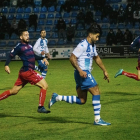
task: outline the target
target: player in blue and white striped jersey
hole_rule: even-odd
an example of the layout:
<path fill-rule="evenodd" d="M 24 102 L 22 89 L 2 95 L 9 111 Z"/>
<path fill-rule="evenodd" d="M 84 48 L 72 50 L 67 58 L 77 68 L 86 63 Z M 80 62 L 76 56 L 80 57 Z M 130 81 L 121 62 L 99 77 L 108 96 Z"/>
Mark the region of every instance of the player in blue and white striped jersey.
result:
<path fill-rule="evenodd" d="M 72 64 L 75 69 L 74 75 L 75 77 L 77 96 L 70 96 L 58 95 L 57 93 L 53 93 L 49 103 L 49 109 L 55 102 L 60 101 L 64 101 L 69 103 L 84 104 L 85 104 L 87 99 L 87 95 L 88 91 L 92 94 L 92 102 L 94 113 L 94 117 L 95 117 L 94 121 L 94 125 L 110 125 L 110 123 L 108 123 L 102 120 L 100 116 L 100 111 L 101 107 L 100 100 L 100 94 L 99 89 L 97 83 L 91 73 L 92 67 L 93 59 L 102 70 L 104 75 L 104 79 L 108 81 L 109 83 L 109 79 L 107 71 L 98 54 L 96 50 L 96 46 L 95 44 L 98 40 L 101 33 L 101 29 L 99 25 L 95 23 L 93 23 L 87 31 L 88 33 L 87 37 L 79 43 L 72 53 L 70 59 L 71 64 Z"/>
<path fill-rule="evenodd" d="M 46 56 L 49 60 L 50 58 L 50 56 L 47 44 L 48 42 L 48 40 L 46 38 L 46 32 L 45 30 L 41 30 L 40 32 L 40 36 L 41 36 L 36 42 L 33 48 L 35 55 L 35 59 L 37 60 L 38 64 L 38 66 L 35 66 L 35 70 L 37 70 L 41 72 L 42 73 L 42 77 L 45 79 L 47 73 L 48 67 L 46 66 L 50 64 L 48 62 L 46 58 Z M 42 60 L 39 59 L 42 58 Z"/>

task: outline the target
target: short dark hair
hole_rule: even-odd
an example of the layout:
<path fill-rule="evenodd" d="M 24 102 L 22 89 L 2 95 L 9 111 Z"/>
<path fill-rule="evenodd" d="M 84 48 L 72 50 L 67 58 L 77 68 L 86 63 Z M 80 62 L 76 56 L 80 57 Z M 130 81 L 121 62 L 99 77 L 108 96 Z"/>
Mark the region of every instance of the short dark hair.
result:
<path fill-rule="evenodd" d="M 97 33 L 103 34 L 102 33 L 102 31 L 100 25 L 98 25 L 95 21 L 94 24 L 93 22 L 87 30 L 88 35 L 90 33 L 96 34 Z"/>
<path fill-rule="evenodd" d="M 29 31 L 26 29 L 21 29 L 17 32 L 19 32 L 19 36 L 20 36 L 24 33 L 22 32 Z"/>
<path fill-rule="evenodd" d="M 43 30 L 40 30 L 40 34 L 42 31 L 47 31 L 45 29 L 41 29 Z"/>

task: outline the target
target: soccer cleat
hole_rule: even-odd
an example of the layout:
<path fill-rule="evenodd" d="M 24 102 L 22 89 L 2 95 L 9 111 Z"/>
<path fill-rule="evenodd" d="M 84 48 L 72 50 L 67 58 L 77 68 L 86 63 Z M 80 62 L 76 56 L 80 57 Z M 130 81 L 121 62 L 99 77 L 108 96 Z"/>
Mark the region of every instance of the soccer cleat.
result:
<path fill-rule="evenodd" d="M 48 107 L 49 109 L 56 101 L 56 97 L 59 95 L 57 93 L 53 93 L 52 95 L 52 99 L 51 97 Z"/>
<path fill-rule="evenodd" d="M 120 69 L 115 75 L 114 77 L 116 78 L 117 76 L 122 75 L 123 69 Z"/>
<path fill-rule="evenodd" d="M 50 113 L 50 111 L 45 109 L 45 107 L 43 105 L 40 109 L 39 107 L 37 111 L 39 113 Z"/>
<path fill-rule="evenodd" d="M 111 123 L 106 122 L 100 118 L 98 122 L 94 121 L 94 125 L 103 125 L 101 126 L 106 125 L 111 125 Z"/>

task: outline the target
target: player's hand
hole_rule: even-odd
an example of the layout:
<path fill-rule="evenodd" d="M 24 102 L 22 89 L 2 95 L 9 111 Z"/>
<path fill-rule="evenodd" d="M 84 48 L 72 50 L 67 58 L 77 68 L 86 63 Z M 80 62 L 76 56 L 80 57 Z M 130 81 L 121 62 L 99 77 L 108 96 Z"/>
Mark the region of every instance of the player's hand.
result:
<path fill-rule="evenodd" d="M 86 72 L 81 70 L 80 72 L 79 70 L 79 74 L 82 78 L 86 78 L 87 77 L 87 73 Z"/>
<path fill-rule="evenodd" d="M 109 84 L 109 77 L 107 72 L 105 70 L 104 75 L 104 79 L 108 81 Z"/>
<path fill-rule="evenodd" d="M 9 66 L 5 66 L 5 71 L 9 74 L 10 74 L 10 70 Z"/>
<path fill-rule="evenodd" d="M 41 55 L 44 55 L 45 53 L 45 51 L 43 51 L 42 50 Z"/>
<path fill-rule="evenodd" d="M 43 62 L 46 64 L 44 65 L 49 65 L 49 63 L 45 57 L 43 60 Z"/>

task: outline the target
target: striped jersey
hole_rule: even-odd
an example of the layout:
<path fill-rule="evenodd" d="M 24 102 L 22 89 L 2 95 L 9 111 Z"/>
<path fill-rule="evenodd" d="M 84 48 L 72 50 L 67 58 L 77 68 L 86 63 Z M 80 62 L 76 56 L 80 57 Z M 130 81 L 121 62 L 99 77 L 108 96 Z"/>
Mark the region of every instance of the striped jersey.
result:
<path fill-rule="evenodd" d="M 94 45 L 89 44 L 87 40 L 85 39 L 81 41 L 73 51 L 72 53 L 77 57 L 79 67 L 83 70 L 87 70 L 91 72 L 92 69 L 93 57 L 98 55 L 97 50 L 96 52 L 96 47 L 95 43 Z"/>
<path fill-rule="evenodd" d="M 33 48 L 35 55 L 42 57 L 45 57 L 45 54 L 43 55 L 40 54 L 42 53 L 40 52 L 45 51 L 45 53 L 49 53 L 48 46 L 47 47 L 48 40 L 46 38 L 44 39 L 39 38 L 36 42 Z"/>
<path fill-rule="evenodd" d="M 28 44 L 22 43 L 18 43 L 16 47 L 14 47 L 14 48 L 10 53 L 11 58 L 15 57 L 17 54 L 23 62 L 23 64 L 22 68 L 25 72 L 26 71 L 30 69 L 33 69 L 34 71 L 35 65 L 35 58 L 32 46 Z"/>

